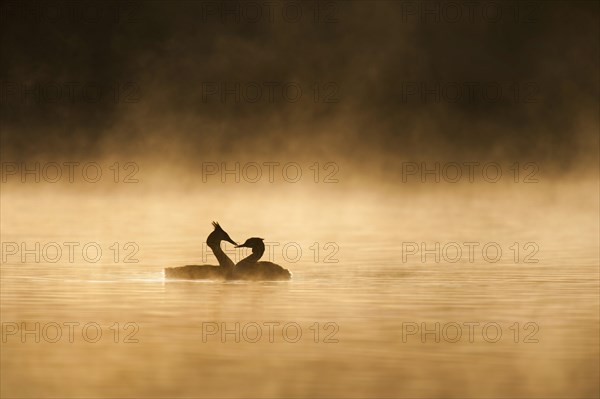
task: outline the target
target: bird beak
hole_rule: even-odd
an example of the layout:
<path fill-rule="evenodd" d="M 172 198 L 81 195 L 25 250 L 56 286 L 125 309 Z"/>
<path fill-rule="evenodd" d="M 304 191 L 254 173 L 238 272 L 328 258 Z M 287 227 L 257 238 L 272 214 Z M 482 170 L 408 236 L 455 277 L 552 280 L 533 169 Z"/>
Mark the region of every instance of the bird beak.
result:
<path fill-rule="evenodd" d="M 236 245 L 237 248 L 237 243 L 234 241 L 229 237 L 225 240 L 227 241 L 234 245 Z"/>
<path fill-rule="evenodd" d="M 247 247 L 243 244 L 239 245 L 236 245 L 235 248 Z"/>

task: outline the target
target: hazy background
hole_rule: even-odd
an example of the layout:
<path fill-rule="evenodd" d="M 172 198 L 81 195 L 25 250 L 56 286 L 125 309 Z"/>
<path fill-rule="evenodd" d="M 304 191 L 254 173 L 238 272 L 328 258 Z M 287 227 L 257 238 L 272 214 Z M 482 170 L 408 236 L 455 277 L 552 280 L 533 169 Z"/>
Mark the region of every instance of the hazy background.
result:
<path fill-rule="evenodd" d="M 298 3 L 208 2 L 2 2 L 2 160 L 19 161 L 40 158 L 99 158 L 118 155 L 137 161 L 150 158 L 153 164 L 197 166 L 198 162 L 230 159 L 319 158 L 348 163 L 354 175 L 370 175 L 374 170 L 394 174 L 400 160 L 499 160 L 540 162 L 548 173 L 563 173 L 597 161 L 599 58 L 597 2 L 507 2 L 455 3 L 454 9 L 444 2 L 306 2 L 300 7 L 301 17 L 294 18 Z M 228 85 L 258 83 L 264 91 L 257 101 L 221 101 L 218 94 L 203 98 L 203 83 Z M 402 97 L 410 81 L 430 88 L 455 82 L 463 87 L 463 99 L 425 102 L 419 95 Z M 296 103 L 284 100 L 280 86 L 289 81 L 301 86 L 302 95 Z M 482 99 L 480 89 L 490 84 L 500 85 L 502 92 L 495 101 Z M 280 88 L 270 101 L 264 82 L 275 82 Z M 464 84 L 470 82 L 478 90 L 473 98 L 466 95 Z M 320 100 L 314 101 L 314 83 L 320 86 Z M 75 83 L 74 94 L 69 95 L 68 83 Z M 57 100 L 53 87 L 62 86 Z M 116 86 L 121 92 L 116 101 L 113 95 Z M 27 95 L 27 88 L 42 88 Z"/>
<path fill-rule="evenodd" d="M 4 334 L 0 356 L 0 394 L 3 398 L 78 397 L 366 398 L 599 397 L 599 135 L 599 2 L 473 2 L 349 1 L 263 2 L 151 1 L 91 2 L 2 1 L 0 9 L 0 226 L 1 230 L 0 315 L 1 323 L 99 323 L 106 339 L 94 345 L 84 340 L 36 343 Z M 226 283 L 164 280 L 163 267 L 217 262 L 202 245 L 215 219 L 238 241 L 257 235 L 280 245 L 271 260 L 293 271 L 293 281 L 282 283 Z M 273 322 L 299 322 L 305 334 L 299 343 L 201 342 L 202 322 Z M 504 330 L 501 342 L 440 342 L 402 339 L 403 323 L 499 323 Z M 402 244 L 408 242 L 433 246 L 456 242 L 498 243 L 504 254 L 496 263 L 464 256 L 456 263 L 415 256 L 403 261 Z M 55 262 L 6 250 L 9 242 L 29 248 L 63 242 L 96 243 L 104 250 L 99 262 L 88 262 L 78 250 L 72 262 L 65 253 Z M 308 328 L 316 322 L 338 324 L 338 344 L 315 343 Z M 138 344 L 112 343 L 111 325 L 138 324 Z M 538 343 L 513 342 L 513 324 L 536 323 Z M 280 249 L 289 242 L 300 246 L 303 255 L 293 262 Z M 285 98 L 280 88 L 289 82 L 303 91 L 295 102 Z M 292 184 L 281 168 L 295 162 L 303 174 Z M 102 170 L 97 182 L 90 183 L 81 173 L 86 164 Z M 493 183 L 481 170 L 492 163 L 503 173 Z M 127 242 L 137 245 L 134 264 L 123 262 Z M 502 89 L 496 101 L 482 96 L 481 88 L 497 88 Z M 524 262 L 528 243 L 538 247 L 533 262 Z M 265 162 L 279 162 L 271 183 Z M 261 165 L 262 178 L 252 184 L 254 174 L 253 163 Z M 65 162 L 78 162 L 71 183 Z M 454 183 L 452 165 L 460 165 L 462 176 Z M 452 101 L 454 87 L 459 86 L 463 97 Z M 421 173 L 439 166 L 440 177 Z M 61 178 L 53 184 L 56 164 L 61 167 Z M 227 251 L 239 259 L 243 254 L 227 245 Z M 472 181 L 465 162 L 475 163 Z M 221 172 L 237 167 L 241 177 Z M 241 92 L 221 94 L 239 85 Z M 115 242 L 121 254 L 113 259 Z"/>

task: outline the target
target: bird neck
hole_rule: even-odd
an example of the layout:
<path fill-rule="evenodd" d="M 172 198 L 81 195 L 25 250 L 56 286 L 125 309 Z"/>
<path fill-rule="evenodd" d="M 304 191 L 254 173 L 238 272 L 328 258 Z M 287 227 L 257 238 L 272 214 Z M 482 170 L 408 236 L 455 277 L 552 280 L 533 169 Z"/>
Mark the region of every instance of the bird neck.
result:
<path fill-rule="evenodd" d="M 263 247 L 257 248 L 256 247 L 252 248 L 252 254 L 242 260 L 243 262 L 248 263 L 254 263 L 258 261 L 263 255 L 265 250 L 264 245 Z"/>
<path fill-rule="evenodd" d="M 220 267 L 227 268 L 233 268 L 234 264 L 233 262 L 228 256 L 221 248 L 220 244 L 220 240 L 218 243 L 211 243 L 207 245 L 210 247 L 218 261 Z"/>

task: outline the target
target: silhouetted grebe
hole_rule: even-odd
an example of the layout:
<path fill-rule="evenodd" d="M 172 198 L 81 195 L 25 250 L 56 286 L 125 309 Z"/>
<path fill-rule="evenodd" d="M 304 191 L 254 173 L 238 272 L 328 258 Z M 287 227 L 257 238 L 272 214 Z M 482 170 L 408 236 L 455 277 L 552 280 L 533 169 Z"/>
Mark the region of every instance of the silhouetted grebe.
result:
<path fill-rule="evenodd" d="M 283 280 L 287 280 L 291 279 L 291 273 L 286 269 L 274 263 L 265 261 L 258 261 L 263 255 L 265 250 L 265 246 L 262 238 L 253 237 L 248 239 L 243 245 L 236 245 L 236 248 L 243 247 L 247 247 L 252 249 L 252 254 L 237 263 L 233 271 L 232 279 L 239 280 L 262 280 L 266 281 Z"/>
<path fill-rule="evenodd" d="M 219 262 L 219 266 L 207 265 L 188 265 L 179 267 L 165 268 L 165 277 L 177 279 L 226 279 L 230 278 L 234 268 L 234 263 L 223 251 L 220 245 L 222 240 L 237 245 L 221 227 L 218 223 L 214 222 L 212 224 L 214 228 L 213 232 L 208 236 L 206 242 Z"/>

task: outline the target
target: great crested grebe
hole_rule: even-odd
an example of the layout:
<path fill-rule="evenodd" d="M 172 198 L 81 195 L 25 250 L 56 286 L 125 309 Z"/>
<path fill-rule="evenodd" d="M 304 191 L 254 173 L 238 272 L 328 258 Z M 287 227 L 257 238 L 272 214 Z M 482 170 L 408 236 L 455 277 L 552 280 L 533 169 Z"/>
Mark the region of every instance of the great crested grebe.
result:
<path fill-rule="evenodd" d="M 243 245 L 236 245 L 236 248 L 247 247 L 252 249 L 252 254 L 238 262 L 233 270 L 232 279 L 239 280 L 262 280 L 266 281 L 283 280 L 291 280 L 291 274 L 288 270 L 274 263 L 266 261 L 258 261 L 263 255 L 265 250 L 265 246 L 262 238 L 253 237 L 248 239 Z"/>
<path fill-rule="evenodd" d="M 176 279 L 229 279 L 234 268 L 234 263 L 223 251 L 220 245 L 222 240 L 237 245 L 221 227 L 218 223 L 214 222 L 212 224 L 214 228 L 213 232 L 208 236 L 206 242 L 219 262 L 219 266 L 207 265 L 190 265 L 178 267 L 165 268 L 165 277 Z"/>

